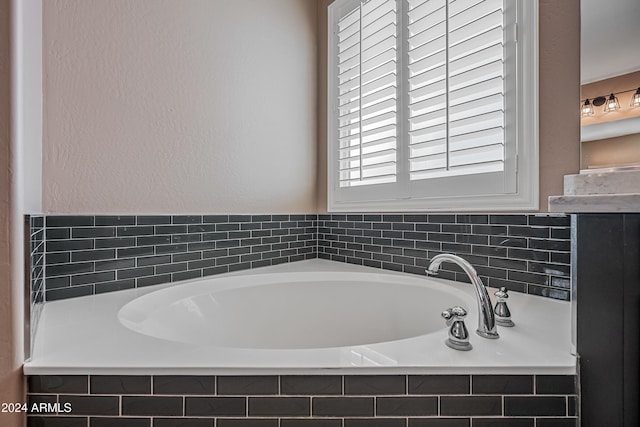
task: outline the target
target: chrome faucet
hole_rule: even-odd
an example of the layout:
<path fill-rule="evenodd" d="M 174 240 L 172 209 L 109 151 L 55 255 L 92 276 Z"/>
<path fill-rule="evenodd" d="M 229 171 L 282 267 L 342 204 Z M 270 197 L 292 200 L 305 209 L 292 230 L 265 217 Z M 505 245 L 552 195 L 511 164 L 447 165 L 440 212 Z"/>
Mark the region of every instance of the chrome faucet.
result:
<path fill-rule="evenodd" d="M 444 262 L 451 262 L 456 264 L 461 267 L 468 276 L 475 288 L 477 298 L 479 319 L 476 333 L 482 337 L 492 339 L 500 338 L 496 327 L 495 314 L 487 290 L 474 268 L 469 262 L 458 256 L 450 254 L 441 254 L 434 257 L 431 261 L 426 271 L 427 275 L 436 275 L 443 261 Z"/>

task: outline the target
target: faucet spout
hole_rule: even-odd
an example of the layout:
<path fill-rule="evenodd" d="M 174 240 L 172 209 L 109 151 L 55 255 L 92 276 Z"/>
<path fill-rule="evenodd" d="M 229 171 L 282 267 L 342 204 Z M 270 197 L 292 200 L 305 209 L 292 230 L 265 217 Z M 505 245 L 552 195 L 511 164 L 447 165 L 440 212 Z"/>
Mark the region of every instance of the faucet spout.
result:
<path fill-rule="evenodd" d="M 478 309 L 478 326 L 476 333 L 482 337 L 492 339 L 500 338 L 496 326 L 495 315 L 490 298 L 485 286 L 478 275 L 475 269 L 469 262 L 458 256 L 450 254 L 441 254 L 434 257 L 431 261 L 427 269 L 427 275 L 436 275 L 443 262 L 451 262 L 456 264 L 462 268 L 469 278 L 474 286 L 477 299 Z"/>

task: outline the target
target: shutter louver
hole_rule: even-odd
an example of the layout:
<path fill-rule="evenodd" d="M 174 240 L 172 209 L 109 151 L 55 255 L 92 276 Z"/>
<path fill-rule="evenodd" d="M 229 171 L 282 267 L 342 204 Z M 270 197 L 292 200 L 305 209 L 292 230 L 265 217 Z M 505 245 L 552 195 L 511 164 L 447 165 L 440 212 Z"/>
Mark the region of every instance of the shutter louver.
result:
<path fill-rule="evenodd" d="M 396 181 L 397 110 L 397 13 L 395 0 L 364 0 L 352 11 L 337 21 L 338 50 L 338 81 L 339 183 L 340 187 L 348 187 L 392 182 Z"/>
<path fill-rule="evenodd" d="M 504 79 L 505 75 L 504 58 L 503 0 L 409 0 L 408 18 L 409 22 L 408 47 L 409 75 L 409 163 L 411 180 L 503 171 L 505 160 Z"/>

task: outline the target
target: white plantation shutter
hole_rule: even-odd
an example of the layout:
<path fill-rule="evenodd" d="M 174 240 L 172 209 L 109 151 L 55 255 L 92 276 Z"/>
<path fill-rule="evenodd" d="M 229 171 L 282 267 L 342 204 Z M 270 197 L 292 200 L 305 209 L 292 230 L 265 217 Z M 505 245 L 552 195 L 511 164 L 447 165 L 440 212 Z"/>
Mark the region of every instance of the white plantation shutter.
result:
<path fill-rule="evenodd" d="M 428 178 L 438 172 L 447 170 L 448 160 L 447 121 L 448 117 L 447 72 L 447 0 L 409 0 L 408 23 L 408 57 L 409 79 L 408 93 L 409 109 L 409 145 L 410 179 Z"/>
<path fill-rule="evenodd" d="M 349 187 L 396 182 L 397 108 L 396 86 L 397 76 L 397 13 L 395 0 L 371 0 L 358 4 L 337 21 L 338 51 L 338 79 L 339 83 L 338 106 L 339 157 L 339 187 Z"/>
<path fill-rule="evenodd" d="M 504 50 L 504 17 L 502 0 L 409 0 L 409 47 L 408 48 L 410 81 L 409 94 L 409 111 L 410 179 L 414 180 L 450 176 L 503 171 L 505 159 L 504 92 L 505 81 Z"/>
<path fill-rule="evenodd" d="M 531 112 L 528 106 L 537 106 L 536 71 L 529 70 L 535 58 L 535 37 L 525 37 L 528 55 L 519 55 L 516 39 L 516 20 L 520 19 L 535 29 L 537 0 L 336 0 L 330 8 L 329 81 L 329 186 L 330 208 L 353 210 L 400 209 L 405 210 L 465 208 L 479 210 L 479 205 L 464 205 L 463 199 L 477 196 L 486 201 L 497 200 L 504 208 L 537 206 L 537 118 L 537 110 Z M 517 151 L 528 154 L 531 165 L 518 161 Z M 527 105 L 524 93 L 531 97 Z M 532 74 L 533 80 L 525 81 Z"/>

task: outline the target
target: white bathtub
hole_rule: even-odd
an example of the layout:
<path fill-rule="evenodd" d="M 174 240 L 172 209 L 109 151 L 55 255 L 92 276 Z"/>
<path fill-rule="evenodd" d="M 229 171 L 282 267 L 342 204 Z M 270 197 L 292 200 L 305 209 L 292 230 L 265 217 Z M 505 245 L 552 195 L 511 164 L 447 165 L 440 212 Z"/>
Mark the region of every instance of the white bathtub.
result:
<path fill-rule="evenodd" d="M 443 327 L 441 311 L 454 305 L 471 306 L 475 304 L 471 296 L 453 287 L 448 287 L 431 280 L 418 280 L 414 277 L 391 276 L 372 272 L 321 272 L 287 272 L 202 280 L 157 291 L 135 299 L 123 307 L 119 313 L 120 321 L 130 329 L 145 335 L 181 343 L 240 348 L 271 349 L 308 349 L 368 345 L 411 338 L 440 331 Z"/>
<path fill-rule="evenodd" d="M 468 309 L 467 325 L 471 332 L 477 327 L 477 308 L 472 285 L 320 260 L 310 260 L 196 280 L 47 303 L 42 313 L 31 361 L 25 364 L 25 374 L 154 374 L 323 373 L 340 369 L 344 373 L 520 373 L 575 374 L 575 359 L 570 353 L 570 303 L 513 293 L 509 301 L 516 328 L 499 328 L 500 340 L 488 340 L 471 333 L 473 351 L 457 352 L 444 345 L 448 333 L 440 312 L 456 304 Z"/>

